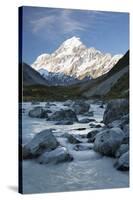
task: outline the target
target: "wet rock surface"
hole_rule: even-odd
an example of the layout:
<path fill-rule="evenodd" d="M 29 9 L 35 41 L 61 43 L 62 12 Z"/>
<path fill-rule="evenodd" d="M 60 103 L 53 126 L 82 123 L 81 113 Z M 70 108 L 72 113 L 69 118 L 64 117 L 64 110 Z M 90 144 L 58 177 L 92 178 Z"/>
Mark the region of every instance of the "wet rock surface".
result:
<path fill-rule="evenodd" d="M 118 159 L 114 165 L 116 168 L 117 169 L 123 171 L 128 171 L 129 169 L 129 151 L 121 155 L 119 159 Z"/>
<path fill-rule="evenodd" d="M 129 151 L 129 145 L 127 144 L 121 144 L 118 150 L 116 151 L 115 156 L 117 158 L 121 157 L 120 156 L 128 151 Z"/>
<path fill-rule="evenodd" d="M 109 129 L 102 131 L 96 135 L 96 137 L 94 143 L 94 147 L 95 151 L 96 151 L 104 155 L 111 156 L 115 156 L 115 153 L 116 151 L 120 146 L 123 140 L 124 136 L 124 135 L 123 131 L 119 128 L 113 128 Z"/>
<path fill-rule="evenodd" d="M 106 109 L 104 113 L 103 120 L 104 123 L 107 124 L 108 124 L 116 120 L 118 120 L 123 116 L 129 113 L 129 101 L 126 99 L 116 99 L 118 100 L 113 100 L 109 102 Z"/>
<path fill-rule="evenodd" d="M 66 133 L 62 136 L 66 137 L 69 143 L 74 144 L 82 143 L 82 141 L 74 135 Z"/>
<path fill-rule="evenodd" d="M 36 134 L 36 135 L 30 142 L 25 145 L 24 144 L 23 151 L 23 159 L 29 159 L 37 157 L 43 153 L 45 151 L 47 151 L 55 149 L 59 144 L 55 136 L 53 135 L 52 130 L 48 129 L 50 130 L 46 130 L 39 132 L 41 133 Z"/>
<path fill-rule="evenodd" d="M 35 107 L 31 110 L 29 112 L 29 116 L 35 118 L 47 118 L 48 116 L 47 112 L 48 114 L 48 111 L 45 111 L 43 107 L 39 106 L 38 106 L 36 107 Z"/>
<path fill-rule="evenodd" d="M 74 110 L 76 114 L 84 114 L 84 113 L 89 111 L 90 105 L 84 101 L 80 100 L 75 102 L 71 105 L 71 106 L 73 110 Z"/>
<path fill-rule="evenodd" d="M 57 147 L 56 149 L 49 152 L 46 152 L 41 155 L 38 159 L 37 161 L 41 164 L 49 164 L 47 163 L 57 164 L 63 162 L 72 161 L 73 159 L 73 157 L 69 154 L 67 149 L 64 147 Z"/>
<path fill-rule="evenodd" d="M 51 116 L 49 116 L 47 120 L 50 121 L 66 121 L 77 122 L 78 120 L 77 116 L 76 116 L 75 112 L 70 109 L 64 110 L 62 108 L 62 110 L 54 112 Z"/>

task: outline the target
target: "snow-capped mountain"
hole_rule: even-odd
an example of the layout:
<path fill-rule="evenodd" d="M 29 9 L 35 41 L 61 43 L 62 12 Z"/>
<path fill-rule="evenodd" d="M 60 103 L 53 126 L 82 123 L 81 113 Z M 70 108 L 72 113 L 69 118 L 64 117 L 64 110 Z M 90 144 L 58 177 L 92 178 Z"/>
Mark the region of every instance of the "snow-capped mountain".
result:
<path fill-rule="evenodd" d="M 63 42 L 56 51 L 51 54 L 43 54 L 38 57 L 32 65 L 33 68 L 40 72 L 41 75 L 47 80 L 52 80 L 54 83 L 59 84 L 65 84 L 73 82 L 79 80 L 81 80 L 87 77 L 91 79 L 92 78 L 96 78 L 108 72 L 118 61 L 123 55 L 118 55 L 112 56 L 112 55 L 108 53 L 104 54 L 98 50 L 94 48 L 87 48 L 80 40 L 80 38 L 76 38 L 75 36 Z"/>

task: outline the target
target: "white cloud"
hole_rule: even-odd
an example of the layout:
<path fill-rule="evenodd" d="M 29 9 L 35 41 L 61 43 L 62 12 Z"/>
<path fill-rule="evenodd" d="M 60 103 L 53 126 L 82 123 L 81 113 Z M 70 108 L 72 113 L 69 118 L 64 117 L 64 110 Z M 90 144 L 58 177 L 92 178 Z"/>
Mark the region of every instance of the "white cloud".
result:
<path fill-rule="evenodd" d="M 64 10 L 59 11 L 59 10 L 54 12 L 40 17 L 41 18 L 31 20 L 30 22 L 32 26 L 32 31 L 35 33 L 37 33 L 43 30 L 45 30 L 51 32 L 55 31 L 55 27 L 56 28 L 58 32 L 63 33 L 65 34 L 70 33 L 77 31 L 85 31 L 86 27 L 86 24 L 81 21 L 79 21 L 73 17 L 73 11 L 64 9 Z"/>
<path fill-rule="evenodd" d="M 80 35 L 81 32 L 85 32 L 88 34 L 91 32 L 95 33 L 95 28 L 97 24 L 95 23 L 107 23 L 106 12 L 96 11 L 75 10 L 64 9 L 46 9 L 38 15 L 33 16 L 32 20 L 29 21 L 31 26 L 31 29 L 33 33 L 46 39 L 50 39 L 52 42 L 56 37 L 56 39 L 63 36 L 68 35 Z"/>

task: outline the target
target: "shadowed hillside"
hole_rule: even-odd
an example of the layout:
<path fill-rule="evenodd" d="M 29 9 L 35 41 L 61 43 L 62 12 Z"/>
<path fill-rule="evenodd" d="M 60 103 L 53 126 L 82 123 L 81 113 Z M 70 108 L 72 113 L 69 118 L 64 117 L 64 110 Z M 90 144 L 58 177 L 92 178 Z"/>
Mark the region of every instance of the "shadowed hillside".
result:
<path fill-rule="evenodd" d="M 43 78 L 42 77 L 40 74 L 27 64 L 26 63 L 22 63 L 22 75 L 23 85 L 26 86 L 31 85 L 29 86 L 34 85 L 47 85 L 47 83 L 45 79 Z"/>

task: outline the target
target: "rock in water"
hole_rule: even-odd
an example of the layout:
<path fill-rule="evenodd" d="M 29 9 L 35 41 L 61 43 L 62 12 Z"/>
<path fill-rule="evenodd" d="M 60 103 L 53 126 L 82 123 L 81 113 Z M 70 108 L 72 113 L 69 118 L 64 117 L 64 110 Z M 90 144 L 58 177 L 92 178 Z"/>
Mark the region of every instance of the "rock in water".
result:
<path fill-rule="evenodd" d="M 65 133 L 63 136 L 67 138 L 69 143 L 74 144 L 83 143 L 77 138 L 76 137 L 76 136 L 71 134 Z"/>
<path fill-rule="evenodd" d="M 57 164 L 62 162 L 71 161 L 73 160 L 73 157 L 70 155 L 65 147 L 60 147 L 56 148 L 56 149 L 49 152 L 46 152 L 41 155 L 38 160 L 39 163 L 42 164 L 46 164 L 50 163 Z"/>
<path fill-rule="evenodd" d="M 48 117 L 48 120 L 55 121 L 69 121 L 74 122 L 78 121 L 78 119 L 74 111 L 70 110 L 72 109 L 64 110 L 62 108 L 62 110 L 54 112 L 51 116 Z"/>
<path fill-rule="evenodd" d="M 103 121 L 106 125 L 116 120 L 121 119 L 119 118 L 129 113 L 129 103 L 128 99 L 116 99 L 118 100 L 113 100 L 109 102 L 106 109 L 104 113 L 103 120 Z"/>
<path fill-rule="evenodd" d="M 116 162 L 114 165 L 116 168 L 117 169 L 123 171 L 128 171 L 129 169 L 129 151 L 123 154 L 122 155 Z"/>
<path fill-rule="evenodd" d="M 44 107 L 38 106 L 29 111 L 29 116 L 35 118 L 47 118 L 48 116 L 47 112 L 42 108 Z"/>
<path fill-rule="evenodd" d="M 40 133 L 36 134 L 34 138 L 27 144 L 23 147 L 23 159 L 27 159 L 34 158 L 39 156 L 45 151 L 47 151 L 55 149 L 59 144 L 55 137 L 52 133 L 52 130 L 50 129 L 42 131 Z"/>
<path fill-rule="evenodd" d="M 118 150 L 116 151 L 115 156 L 117 158 L 121 157 L 120 156 L 128 151 L 129 151 L 129 145 L 127 144 L 121 144 Z"/>
<path fill-rule="evenodd" d="M 75 112 L 77 114 L 83 114 L 89 111 L 90 105 L 84 101 L 80 100 L 81 101 L 77 101 L 72 104 L 72 108 Z"/>
<path fill-rule="evenodd" d="M 107 129 L 103 131 L 102 131 L 96 135 L 94 143 L 94 150 L 104 155 L 111 156 L 115 156 L 115 153 L 117 149 L 118 149 L 122 142 L 124 137 L 124 135 L 123 131 L 119 128 L 113 128 L 111 129 Z"/>

